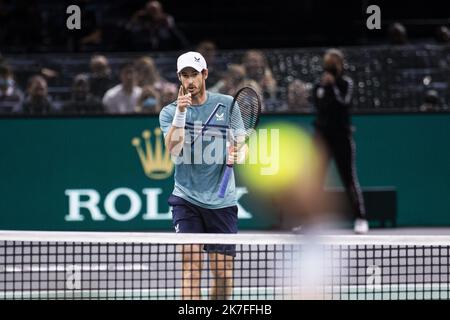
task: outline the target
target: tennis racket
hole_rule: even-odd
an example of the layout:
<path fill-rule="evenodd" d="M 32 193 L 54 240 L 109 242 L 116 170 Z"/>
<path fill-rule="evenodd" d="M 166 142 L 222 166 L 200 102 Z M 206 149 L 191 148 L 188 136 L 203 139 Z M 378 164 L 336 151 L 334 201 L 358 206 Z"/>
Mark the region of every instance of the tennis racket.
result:
<path fill-rule="evenodd" d="M 235 95 L 230 108 L 229 134 L 230 142 L 242 144 L 247 142 L 250 136 L 256 127 L 258 123 L 261 110 L 261 101 L 259 96 L 255 90 L 249 87 L 244 87 L 238 91 Z M 225 171 L 220 184 L 218 195 L 220 198 L 224 198 L 233 169 L 233 164 L 227 163 Z"/>

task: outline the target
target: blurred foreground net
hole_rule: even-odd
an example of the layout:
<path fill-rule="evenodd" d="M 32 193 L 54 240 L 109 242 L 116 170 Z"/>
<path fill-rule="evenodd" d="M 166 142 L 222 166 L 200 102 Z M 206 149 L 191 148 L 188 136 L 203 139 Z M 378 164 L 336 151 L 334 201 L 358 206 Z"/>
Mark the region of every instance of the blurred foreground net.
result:
<path fill-rule="evenodd" d="M 221 299 L 449 299 L 450 263 L 450 236 L 320 236 L 312 239 L 301 236 L 270 234 L 245 234 L 233 235 L 199 234 L 75 232 L 29 232 L 1 231 L 0 236 L 0 299 Z"/>

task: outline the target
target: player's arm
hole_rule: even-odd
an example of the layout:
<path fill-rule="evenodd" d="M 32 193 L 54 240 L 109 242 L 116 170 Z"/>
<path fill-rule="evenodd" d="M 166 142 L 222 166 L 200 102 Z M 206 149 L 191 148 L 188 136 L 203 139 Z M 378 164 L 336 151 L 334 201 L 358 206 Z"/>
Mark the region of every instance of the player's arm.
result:
<path fill-rule="evenodd" d="M 168 151 L 173 155 L 178 156 L 180 153 L 182 149 L 184 142 L 184 138 L 185 130 L 186 129 L 173 126 L 169 129 L 169 130 L 167 135 L 165 139 L 165 144 Z"/>
<path fill-rule="evenodd" d="M 172 155 L 178 156 L 180 154 L 183 147 L 185 136 L 185 124 L 187 109 L 192 103 L 191 94 L 184 95 L 182 86 L 180 86 L 177 102 L 177 108 L 173 120 L 172 125 L 169 130 L 165 138 L 165 143 L 166 147 Z"/>
<path fill-rule="evenodd" d="M 345 106 L 349 106 L 351 102 L 352 98 L 353 90 L 353 82 L 349 77 L 345 82 L 344 81 L 345 85 L 338 86 L 337 83 L 334 83 L 332 88 L 336 99 L 341 105 Z"/>
<path fill-rule="evenodd" d="M 352 98 L 353 90 L 353 81 L 349 78 L 342 80 L 338 85 L 336 77 L 327 72 L 325 72 L 323 76 L 321 81 L 321 85 L 325 87 L 325 89 L 332 89 L 325 91 L 332 95 L 332 99 L 336 101 L 343 106 L 349 106 L 351 102 Z"/>

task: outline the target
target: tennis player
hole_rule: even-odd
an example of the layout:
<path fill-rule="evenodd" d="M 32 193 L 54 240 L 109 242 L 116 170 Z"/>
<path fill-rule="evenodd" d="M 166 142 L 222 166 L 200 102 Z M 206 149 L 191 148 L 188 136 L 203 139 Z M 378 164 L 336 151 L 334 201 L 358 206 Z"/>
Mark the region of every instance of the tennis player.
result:
<path fill-rule="evenodd" d="M 188 52 L 179 56 L 177 63 L 177 74 L 181 84 L 177 100 L 163 108 L 160 113 L 160 126 L 164 134 L 166 147 L 176 159 L 175 172 L 175 184 L 173 192 L 167 201 L 172 208 L 174 229 L 178 233 L 238 233 L 237 201 L 234 177 L 231 177 L 225 198 L 218 197 L 219 185 L 228 161 L 233 163 L 242 158 L 246 148 L 231 147 L 226 149 L 224 133 L 229 123 L 229 111 L 233 98 L 230 96 L 207 92 L 205 82 L 208 77 L 207 64 L 203 56 L 196 52 Z M 200 287 L 202 259 L 202 248 L 208 252 L 211 271 L 213 275 L 210 299 L 226 299 L 231 297 L 232 290 L 233 260 L 235 253 L 235 245 L 213 245 L 209 244 L 203 248 L 199 245 L 183 245 L 183 277 L 182 294 L 184 299 L 201 299 Z M 202 161 L 185 161 L 196 157 L 212 143 L 222 143 L 223 154 L 220 163 L 207 161 L 202 156 Z M 218 105 L 218 108 L 198 140 L 202 142 L 201 150 L 195 146 L 191 148 L 191 142 L 199 133 L 198 124 L 204 125 Z"/>

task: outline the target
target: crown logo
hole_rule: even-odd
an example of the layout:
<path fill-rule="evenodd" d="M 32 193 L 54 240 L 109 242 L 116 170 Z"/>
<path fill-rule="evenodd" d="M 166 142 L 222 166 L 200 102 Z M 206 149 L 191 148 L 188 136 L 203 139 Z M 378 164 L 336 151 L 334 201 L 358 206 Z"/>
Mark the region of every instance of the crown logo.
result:
<path fill-rule="evenodd" d="M 154 136 L 155 148 L 153 149 L 150 141 L 151 135 L 150 130 L 145 130 L 142 132 L 142 136 L 145 147 L 145 152 L 141 145 L 141 139 L 137 137 L 132 139 L 131 144 L 135 147 L 141 162 L 145 174 L 150 178 L 159 180 L 167 178 L 172 174 L 174 166 L 169 152 L 163 147 L 162 138 L 162 133 L 160 128 L 154 128 Z"/>

